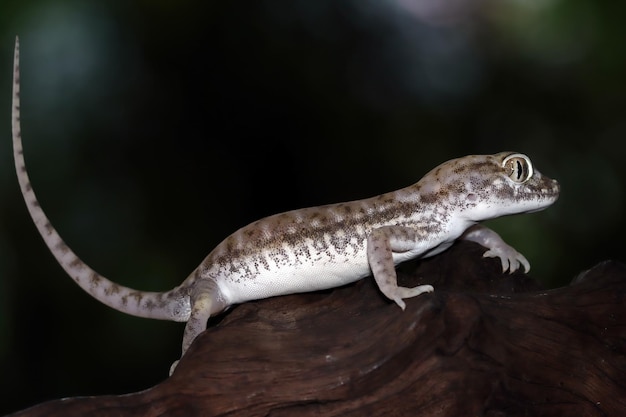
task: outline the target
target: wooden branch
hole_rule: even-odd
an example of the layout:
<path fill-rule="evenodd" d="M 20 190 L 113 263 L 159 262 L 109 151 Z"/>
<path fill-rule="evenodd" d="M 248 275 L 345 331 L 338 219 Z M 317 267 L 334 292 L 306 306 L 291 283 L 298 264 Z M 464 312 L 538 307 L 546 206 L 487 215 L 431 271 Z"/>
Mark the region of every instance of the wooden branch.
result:
<path fill-rule="evenodd" d="M 626 266 L 615 262 L 605 262 L 581 275 L 573 285 L 547 292 L 524 274 L 501 275 L 499 261 L 481 258 L 484 249 L 474 244 L 461 242 L 442 254 L 419 263 L 416 270 L 399 278 L 405 286 L 432 282 L 436 292 L 408 300 L 404 313 L 380 294 L 371 278 L 335 291 L 279 297 L 240 305 L 200 336 L 183 358 L 173 376 L 149 390 L 130 395 L 81 398 L 52 401 L 15 414 L 19 416 L 231 416 L 362 416 L 366 415 L 413 416 L 593 416 L 622 415 L 626 407 Z"/>

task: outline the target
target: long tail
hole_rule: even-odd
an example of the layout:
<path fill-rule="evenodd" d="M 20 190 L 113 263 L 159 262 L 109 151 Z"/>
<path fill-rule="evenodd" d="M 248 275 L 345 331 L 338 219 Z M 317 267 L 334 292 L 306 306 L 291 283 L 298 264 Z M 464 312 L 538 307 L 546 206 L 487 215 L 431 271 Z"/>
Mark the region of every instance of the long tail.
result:
<path fill-rule="evenodd" d="M 136 316 L 157 319 L 180 321 L 186 321 L 190 310 L 188 298 L 177 288 L 167 292 L 147 292 L 139 291 L 119 285 L 99 274 L 92 269 L 77 256 L 65 243 L 50 222 L 41 207 L 32 188 L 26 168 L 21 137 L 20 110 L 19 38 L 16 38 L 14 57 L 14 64 L 12 106 L 12 132 L 14 156 L 16 171 L 22 194 L 31 217 L 44 241 L 58 262 L 80 287 L 100 302 L 122 312 Z"/>

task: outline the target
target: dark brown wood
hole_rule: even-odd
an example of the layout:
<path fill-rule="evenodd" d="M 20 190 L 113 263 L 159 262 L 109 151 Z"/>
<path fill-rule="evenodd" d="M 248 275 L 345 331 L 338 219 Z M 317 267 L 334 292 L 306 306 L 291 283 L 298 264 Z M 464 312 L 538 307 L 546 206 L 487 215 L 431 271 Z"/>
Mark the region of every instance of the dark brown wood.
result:
<path fill-rule="evenodd" d="M 443 254 L 417 264 L 399 279 L 406 285 L 433 283 L 436 292 L 408 300 L 406 312 L 384 299 L 370 279 L 333 291 L 280 297 L 237 306 L 217 325 L 211 327 L 196 340 L 171 378 L 146 391 L 130 395 L 82 398 L 48 402 L 16 414 L 20 416 L 294 416 L 479 416 L 626 416 L 626 266 L 616 262 L 605 262 L 580 275 L 572 286 L 546 291 L 525 274 L 501 275 L 499 261 L 480 258 L 485 249 L 470 243 L 458 243 Z"/>

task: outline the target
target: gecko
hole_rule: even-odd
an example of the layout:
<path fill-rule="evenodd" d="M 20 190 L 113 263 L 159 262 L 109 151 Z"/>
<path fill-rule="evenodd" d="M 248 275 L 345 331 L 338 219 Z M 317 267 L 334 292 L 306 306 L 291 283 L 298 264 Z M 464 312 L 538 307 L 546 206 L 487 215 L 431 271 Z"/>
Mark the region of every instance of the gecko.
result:
<path fill-rule="evenodd" d="M 15 40 L 12 105 L 12 138 L 16 173 L 23 197 L 31 217 L 45 243 L 62 268 L 85 291 L 100 302 L 121 312 L 140 317 L 186 322 L 182 344 L 182 357 L 196 337 L 206 328 L 208 319 L 237 304 L 270 297 L 339 287 L 372 275 L 381 293 L 404 311 L 405 300 L 434 290 L 431 285 L 420 285 L 410 288 L 398 285 L 395 265 L 408 260 L 434 256 L 447 249 L 458 239 L 473 241 L 486 248 L 483 257 L 500 258 L 503 273 L 516 271 L 522 267 L 526 273 L 531 266 L 525 257 L 503 241 L 500 235 L 478 222 L 508 215 L 539 211 L 553 204 L 559 196 L 560 187 L 558 182 L 541 174 L 526 155 L 514 152 L 503 152 L 491 155 L 471 155 L 447 161 L 430 171 L 417 182 L 407 187 L 366 199 L 294 210 L 263 218 L 239 229 L 219 243 L 180 285 L 168 291 L 160 292 L 139 291 L 111 281 L 88 266 L 62 239 L 45 214 L 34 193 L 26 168 L 23 152 L 20 116 L 19 38 Z M 177 360 L 170 369 L 170 376 L 174 371 Z"/>

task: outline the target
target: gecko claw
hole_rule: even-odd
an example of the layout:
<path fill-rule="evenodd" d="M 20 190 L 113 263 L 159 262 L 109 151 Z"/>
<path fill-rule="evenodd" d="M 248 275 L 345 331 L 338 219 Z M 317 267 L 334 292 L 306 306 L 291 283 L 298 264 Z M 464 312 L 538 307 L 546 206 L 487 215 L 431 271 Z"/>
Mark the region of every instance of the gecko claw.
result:
<path fill-rule="evenodd" d="M 530 269 L 530 265 L 527 259 L 523 255 L 512 248 L 506 248 L 490 249 L 483 254 L 483 257 L 500 258 L 502 267 L 502 272 L 504 273 L 508 270 L 510 275 L 515 272 L 523 265 L 524 273 L 527 273 Z"/>
<path fill-rule="evenodd" d="M 399 297 L 397 297 L 393 300 L 404 312 L 406 308 L 406 303 Z"/>

